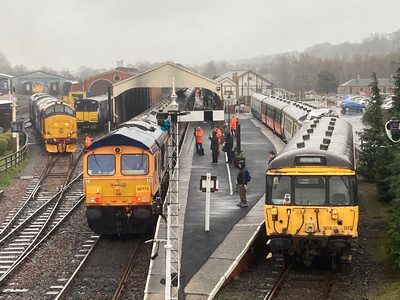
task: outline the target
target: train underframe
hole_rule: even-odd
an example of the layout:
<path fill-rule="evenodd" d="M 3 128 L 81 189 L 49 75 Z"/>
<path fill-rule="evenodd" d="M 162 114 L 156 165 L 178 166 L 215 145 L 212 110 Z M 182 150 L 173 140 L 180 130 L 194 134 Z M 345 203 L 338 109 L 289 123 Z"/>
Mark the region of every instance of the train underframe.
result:
<path fill-rule="evenodd" d="M 148 205 L 115 206 L 99 206 L 95 207 L 87 205 L 86 216 L 89 228 L 94 232 L 98 234 L 115 235 L 140 234 L 147 232 L 150 230 L 154 230 L 159 214 L 153 211 L 153 203 L 155 202 L 160 199 L 160 205 L 162 208 L 162 203 L 166 196 L 168 188 L 169 174 L 167 173 L 164 177 L 159 190 L 154 197 L 152 203 Z"/>
<path fill-rule="evenodd" d="M 155 218 L 152 213 L 152 209 L 151 204 L 147 206 L 117 206 L 87 207 L 86 214 L 89 227 L 94 232 L 98 234 L 119 235 L 143 233 L 154 228 Z"/>
<path fill-rule="evenodd" d="M 332 268 L 336 268 L 337 263 L 342 260 L 350 260 L 352 257 L 346 254 L 350 249 L 352 244 L 352 236 L 334 236 L 318 237 L 314 236 L 306 237 L 281 236 L 277 237 L 270 236 L 268 243 L 273 254 L 280 254 L 284 256 L 286 262 L 295 259 L 310 267 L 318 258 L 327 258 L 330 260 Z"/>
<path fill-rule="evenodd" d="M 45 140 L 46 149 L 47 151 L 52 153 L 56 153 L 61 152 L 59 153 L 68 152 L 74 152 L 76 149 L 77 138 L 51 138 Z"/>

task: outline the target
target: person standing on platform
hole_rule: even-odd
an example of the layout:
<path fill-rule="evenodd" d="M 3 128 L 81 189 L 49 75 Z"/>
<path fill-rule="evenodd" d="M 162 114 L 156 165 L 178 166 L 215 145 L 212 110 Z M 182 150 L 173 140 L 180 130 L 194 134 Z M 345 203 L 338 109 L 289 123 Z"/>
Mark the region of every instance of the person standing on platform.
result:
<path fill-rule="evenodd" d="M 232 153 L 233 145 L 233 139 L 230 132 L 228 130 L 225 135 L 226 138 L 225 139 L 224 146 L 226 150 L 227 155 L 227 159 L 226 163 L 232 164 L 232 162 L 233 156 L 232 158 L 233 151 Z"/>
<path fill-rule="evenodd" d="M 236 137 L 236 124 L 237 122 L 235 116 L 232 116 L 232 118 L 230 124 L 230 128 L 232 136 L 232 137 Z"/>
<path fill-rule="evenodd" d="M 217 132 L 218 142 L 218 154 L 219 156 L 220 149 L 221 139 L 222 133 L 220 129 L 219 130 L 219 126 L 216 126 L 215 131 Z"/>
<path fill-rule="evenodd" d="M 269 165 L 275 157 L 276 156 L 274 151 L 270 151 L 269 153 L 269 157 L 270 157 L 268 162 L 268 166 Z"/>
<path fill-rule="evenodd" d="M 211 140 L 211 146 L 210 146 L 212 153 L 212 163 L 214 164 L 218 164 L 218 148 L 219 144 L 218 143 L 218 139 L 217 132 L 214 130 L 212 133 L 212 135 L 209 135 L 209 139 Z"/>
<path fill-rule="evenodd" d="M 245 161 L 242 160 L 238 162 L 239 167 L 239 171 L 237 177 L 237 185 L 238 191 L 240 198 L 240 202 L 236 205 L 242 208 L 244 208 L 248 206 L 246 197 L 247 185 L 247 170 L 245 165 Z"/>
<path fill-rule="evenodd" d="M 203 147 L 202 146 L 203 132 L 200 126 L 198 126 L 195 132 L 196 144 L 196 153 L 198 153 L 198 155 Z"/>

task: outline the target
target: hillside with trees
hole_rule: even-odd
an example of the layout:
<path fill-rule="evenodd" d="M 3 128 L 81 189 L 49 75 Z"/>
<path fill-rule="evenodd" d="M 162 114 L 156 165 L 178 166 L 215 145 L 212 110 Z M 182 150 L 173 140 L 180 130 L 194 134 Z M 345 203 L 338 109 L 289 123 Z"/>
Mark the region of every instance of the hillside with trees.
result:
<path fill-rule="evenodd" d="M 311 90 L 320 90 L 318 83 L 322 76 L 329 74 L 330 78 L 340 84 L 358 76 L 362 78 L 370 78 L 373 72 L 377 73 L 377 78 L 388 77 L 396 73 L 397 64 L 400 60 L 400 30 L 392 33 L 374 34 L 364 39 L 359 43 L 352 43 L 346 42 L 335 45 L 326 42 L 309 47 L 303 52 L 294 51 L 289 53 L 284 53 L 260 56 L 252 58 L 230 61 L 213 61 L 195 66 L 184 66 L 209 78 L 215 78 L 230 69 L 248 68 L 274 82 L 275 86 L 284 88 L 295 93 Z M 108 71 L 108 69 L 94 69 L 84 66 L 79 67 L 74 73 L 67 70 L 54 70 L 49 66 L 44 66 L 41 70 L 61 75 L 71 80 L 77 80 Z M 34 70 L 20 64 L 12 65 L 0 49 L 0 72 L 12 75 L 20 75 Z M 141 73 L 154 67 L 161 62 L 140 61 L 136 62 L 135 66 Z M 127 67 L 132 66 L 132 64 L 128 64 Z"/>

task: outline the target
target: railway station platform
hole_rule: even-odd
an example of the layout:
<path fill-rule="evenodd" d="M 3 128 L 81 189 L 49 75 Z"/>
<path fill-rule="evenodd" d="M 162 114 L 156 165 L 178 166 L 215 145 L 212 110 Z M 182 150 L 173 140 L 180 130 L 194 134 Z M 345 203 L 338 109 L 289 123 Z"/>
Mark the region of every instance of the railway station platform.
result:
<path fill-rule="evenodd" d="M 195 122 L 191 124 L 185 141 L 180 153 L 179 202 L 180 265 L 180 281 L 181 291 L 180 298 L 189 299 L 213 299 L 222 285 L 235 275 L 253 240 L 262 228 L 264 220 L 263 209 L 264 204 L 265 174 L 269 157 L 268 153 L 272 150 L 278 153 L 283 147 L 283 143 L 260 122 L 249 113 L 239 113 L 238 118 L 241 125 L 241 148 L 246 159 L 246 166 L 251 173 L 252 178 L 248 186 L 247 199 L 248 207 L 242 209 L 236 205 L 240 202 L 239 194 L 235 192 L 237 174 L 239 170 L 232 165 L 226 163 L 225 153 L 221 151 L 217 165 L 212 164 L 209 135 L 212 131 L 210 122 L 199 124 Z M 165 299 L 165 285 L 163 284 L 165 276 L 165 251 L 162 242 L 159 246 L 158 257 L 151 262 L 144 299 Z M 206 193 L 200 191 L 200 178 L 208 173 L 218 178 L 219 190 L 211 194 L 211 214 L 209 231 L 205 231 L 205 211 Z M 204 156 L 200 156 L 195 153 L 195 142 L 192 138 L 193 128 L 201 126 L 204 132 L 203 140 Z M 162 220 L 157 229 L 156 239 L 166 239 L 166 224 Z"/>

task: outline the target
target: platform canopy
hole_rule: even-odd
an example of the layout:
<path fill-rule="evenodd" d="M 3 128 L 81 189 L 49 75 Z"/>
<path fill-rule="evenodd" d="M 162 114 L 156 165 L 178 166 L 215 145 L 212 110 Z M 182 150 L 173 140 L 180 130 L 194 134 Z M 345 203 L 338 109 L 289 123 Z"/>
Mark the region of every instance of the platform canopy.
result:
<path fill-rule="evenodd" d="M 213 91 L 221 97 L 221 83 L 215 81 L 195 73 L 183 67 L 170 62 L 166 62 L 152 69 L 140 74 L 117 83 L 113 85 L 113 93 L 115 98 L 126 91 L 134 88 L 153 87 L 172 87 L 174 78 L 176 88 L 195 87 L 201 87 Z"/>

